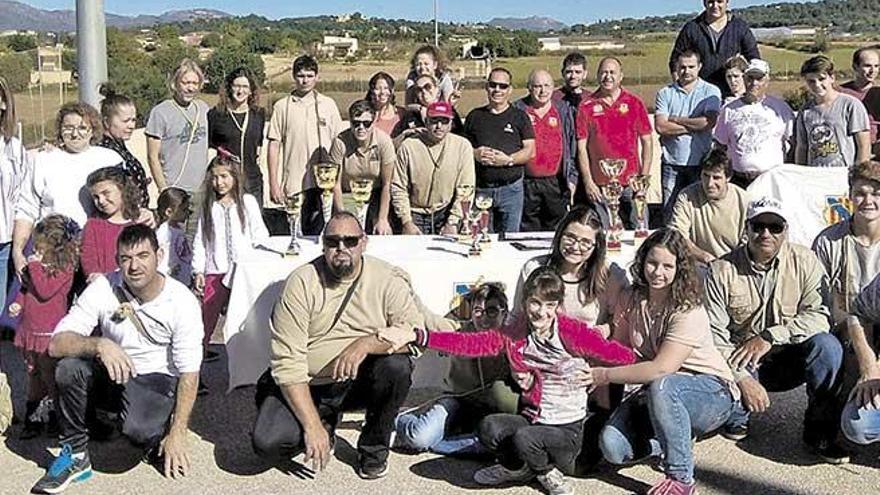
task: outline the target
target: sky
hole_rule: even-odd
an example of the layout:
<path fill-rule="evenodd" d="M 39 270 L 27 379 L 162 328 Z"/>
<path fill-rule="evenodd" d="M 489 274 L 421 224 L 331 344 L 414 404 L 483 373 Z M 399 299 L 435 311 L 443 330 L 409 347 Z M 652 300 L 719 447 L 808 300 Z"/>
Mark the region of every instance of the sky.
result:
<path fill-rule="evenodd" d="M 439 17 L 441 21 L 454 22 L 471 22 L 486 21 L 494 17 L 526 17 L 535 15 L 550 17 L 567 24 L 590 23 L 598 20 L 692 12 L 702 10 L 702 3 L 698 0 L 554 0 L 547 2 L 531 0 L 437 0 L 439 4 Z M 372 0 L 368 2 L 352 0 L 260 0 L 255 7 L 240 0 L 151 0 L 147 2 L 128 0 L 104 0 L 106 11 L 123 15 L 158 14 L 166 11 L 196 8 L 211 8 L 237 15 L 258 14 L 272 19 L 325 14 L 342 14 L 358 11 L 367 16 L 386 18 L 403 18 L 413 20 L 428 20 L 433 18 L 432 0 Z M 75 9 L 76 0 L 18 0 L 40 8 L 49 9 Z M 781 0 L 731 0 L 732 8 L 752 5 L 777 3 Z"/>

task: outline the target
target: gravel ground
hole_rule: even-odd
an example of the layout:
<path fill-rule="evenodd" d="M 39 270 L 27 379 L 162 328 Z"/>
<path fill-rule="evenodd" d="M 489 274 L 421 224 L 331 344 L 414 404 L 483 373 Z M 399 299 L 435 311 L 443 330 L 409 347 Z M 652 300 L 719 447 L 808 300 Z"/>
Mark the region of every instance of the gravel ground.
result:
<path fill-rule="evenodd" d="M 363 414 L 348 414 L 340 426 L 335 458 L 325 472 L 315 474 L 301 468 L 285 472 L 262 463 L 251 451 L 249 433 L 255 414 L 252 388 L 243 388 L 224 395 L 226 383 L 225 359 L 207 365 L 207 382 L 212 392 L 197 401 L 192 424 L 191 452 L 194 465 L 190 476 L 180 480 L 167 480 L 152 467 L 138 462 L 138 454 L 123 438 L 108 442 L 93 442 L 91 450 L 95 476 L 87 482 L 70 487 L 68 494 L 280 494 L 284 493 L 337 494 L 373 493 L 398 495 L 424 493 L 436 495 L 476 491 L 487 494 L 540 494 L 539 486 L 483 489 L 472 483 L 473 472 L 483 465 L 479 462 L 444 458 L 430 454 L 410 455 L 392 453 L 388 477 L 379 481 L 361 481 L 354 472 L 356 437 Z M 880 492 L 880 447 L 854 449 L 852 463 L 841 467 L 821 464 L 805 450 L 800 440 L 800 421 L 805 401 L 803 389 L 772 395 L 771 411 L 753 419 L 750 438 L 738 445 L 717 436 L 697 443 L 695 451 L 700 494 L 870 494 Z M 50 459 L 48 439 L 21 441 L 16 439 L 20 426 L 15 424 L 0 440 L 1 494 L 24 494 L 41 475 Z M 641 493 L 662 475 L 646 466 L 637 466 L 616 471 L 603 466 L 598 473 L 572 480 L 576 493 L 601 495 Z M 10 376 L 17 398 L 22 394 L 21 361 L 8 341 L 0 344 L 0 360 Z"/>

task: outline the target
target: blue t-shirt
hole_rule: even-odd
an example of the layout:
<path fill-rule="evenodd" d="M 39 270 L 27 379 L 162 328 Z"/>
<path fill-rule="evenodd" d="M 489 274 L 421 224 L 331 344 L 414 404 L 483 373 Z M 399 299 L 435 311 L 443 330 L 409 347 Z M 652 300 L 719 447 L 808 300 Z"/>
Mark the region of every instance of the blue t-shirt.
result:
<path fill-rule="evenodd" d="M 694 87 L 688 94 L 676 83 L 671 84 L 658 91 L 655 103 L 655 114 L 668 116 L 693 118 L 705 116 L 711 113 L 718 113 L 721 106 L 721 93 L 718 87 L 699 78 Z M 671 137 L 660 137 L 663 163 L 682 166 L 698 166 L 702 158 L 710 149 L 712 142 L 712 128 L 697 132 L 692 132 Z"/>

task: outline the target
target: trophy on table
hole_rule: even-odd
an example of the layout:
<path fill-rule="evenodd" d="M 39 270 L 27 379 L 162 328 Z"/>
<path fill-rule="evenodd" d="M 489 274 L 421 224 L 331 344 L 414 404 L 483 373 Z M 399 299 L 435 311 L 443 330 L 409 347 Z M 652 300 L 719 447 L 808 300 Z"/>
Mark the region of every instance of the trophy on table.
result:
<path fill-rule="evenodd" d="M 339 172 L 339 165 L 328 163 L 318 163 L 313 166 L 313 172 L 317 185 L 322 191 L 322 214 L 325 226 L 332 216 L 332 200 L 333 190 L 336 184 Z"/>
<path fill-rule="evenodd" d="M 632 190 L 633 196 L 633 203 L 637 219 L 636 224 L 637 222 L 634 238 L 637 243 L 648 237 L 648 227 L 646 218 L 647 202 L 646 197 L 647 191 L 650 186 L 650 175 L 639 175 L 630 178 L 629 186 Z"/>
<path fill-rule="evenodd" d="M 353 179 L 349 181 L 349 186 L 356 209 L 356 214 L 362 226 L 366 226 L 366 220 L 374 182 L 372 179 Z"/>
<path fill-rule="evenodd" d="M 475 199 L 474 203 L 479 212 L 479 221 L 480 229 L 479 242 L 485 244 L 491 242 L 488 232 L 489 218 L 489 211 L 492 207 L 494 202 L 492 196 L 478 195 Z"/>
<path fill-rule="evenodd" d="M 621 247 L 621 241 L 620 237 L 623 226 L 619 216 L 620 200 L 624 189 L 620 181 L 620 176 L 627 163 L 625 159 L 603 159 L 598 162 L 603 173 L 609 178 L 609 183 L 604 186 L 600 186 L 601 191 L 608 207 L 610 219 L 609 220 L 610 226 L 607 241 L 607 249 L 610 251 L 619 251 Z"/>
<path fill-rule="evenodd" d="M 462 219 L 459 237 L 461 241 L 470 243 L 469 255 L 480 255 L 482 251 L 480 244 L 481 227 L 479 210 L 473 209 L 474 191 L 474 186 L 467 184 L 456 186 L 456 195 L 460 203 L 462 214 Z"/>
<path fill-rule="evenodd" d="M 301 249 L 297 239 L 297 229 L 303 201 L 303 197 L 302 193 L 295 193 L 286 197 L 284 209 L 287 214 L 290 228 L 291 239 L 284 256 L 295 256 L 300 254 Z"/>

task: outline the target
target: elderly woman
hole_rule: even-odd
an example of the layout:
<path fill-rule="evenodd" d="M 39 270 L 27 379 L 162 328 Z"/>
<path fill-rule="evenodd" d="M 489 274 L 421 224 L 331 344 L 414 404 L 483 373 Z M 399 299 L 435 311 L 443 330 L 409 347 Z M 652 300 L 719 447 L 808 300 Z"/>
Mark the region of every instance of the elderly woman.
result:
<path fill-rule="evenodd" d="M 40 152 L 36 155 L 33 168 L 29 171 L 15 207 L 12 254 L 16 273 L 20 275 L 27 263 L 24 250 L 36 222 L 52 213 L 63 213 L 82 227 L 93 208 L 92 200 L 86 188 L 86 178 L 94 171 L 104 167 L 122 165 L 123 158 L 114 151 L 96 145 L 103 135 L 103 127 L 100 116 L 94 108 L 85 103 L 76 102 L 63 105 L 56 116 L 56 147 Z"/>
<path fill-rule="evenodd" d="M 391 182 L 396 161 L 395 149 L 390 137 L 383 132 L 375 130 L 375 115 L 371 103 L 363 99 L 353 103 L 349 109 L 350 127 L 342 132 L 334 139 L 330 152 L 330 161 L 340 167 L 340 180 L 337 181 L 334 193 L 334 205 L 337 210 L 343 210 L 343 193 L 351 193 L 351 181 L 361 179 L 371 179 L 373 188 L 367 213 L 365 229 L 370 232 L 381 235 L 390 235 L 392 231 L 390 221 Z"/>
<path fill-rule="evenodd" d="M 101 113 L 104 130 L 103 138 L 97 145 L 117 152 L 123 158 L 122 167 L 137 187 L 140 194 L 140 206 L 145 208 L 149 206 L 149 198 L 148 187 L 151 181 L 146 175 L 146 171 L 142 164 L 128 149 L 125 142 L 129 141 L 136 126 L 137 118 L 137 112 L 134 102 L 127 96 L 116 93 L 109 85 L 103 85 L 100 91 L 104 98 L 101 104 Z"/>
<path fill-rule="evenodd" d="M 404 108 L 395 104 L 395 81 L 387 72 L 378 72 L 372 76 L 369 82 L 369 88 L 367 93 L 365 99 L 370 102 L 373 110 L 375 119 L 374 124 L 378 129 L 391 136 L 391 134 L 404 113 Z"/>

